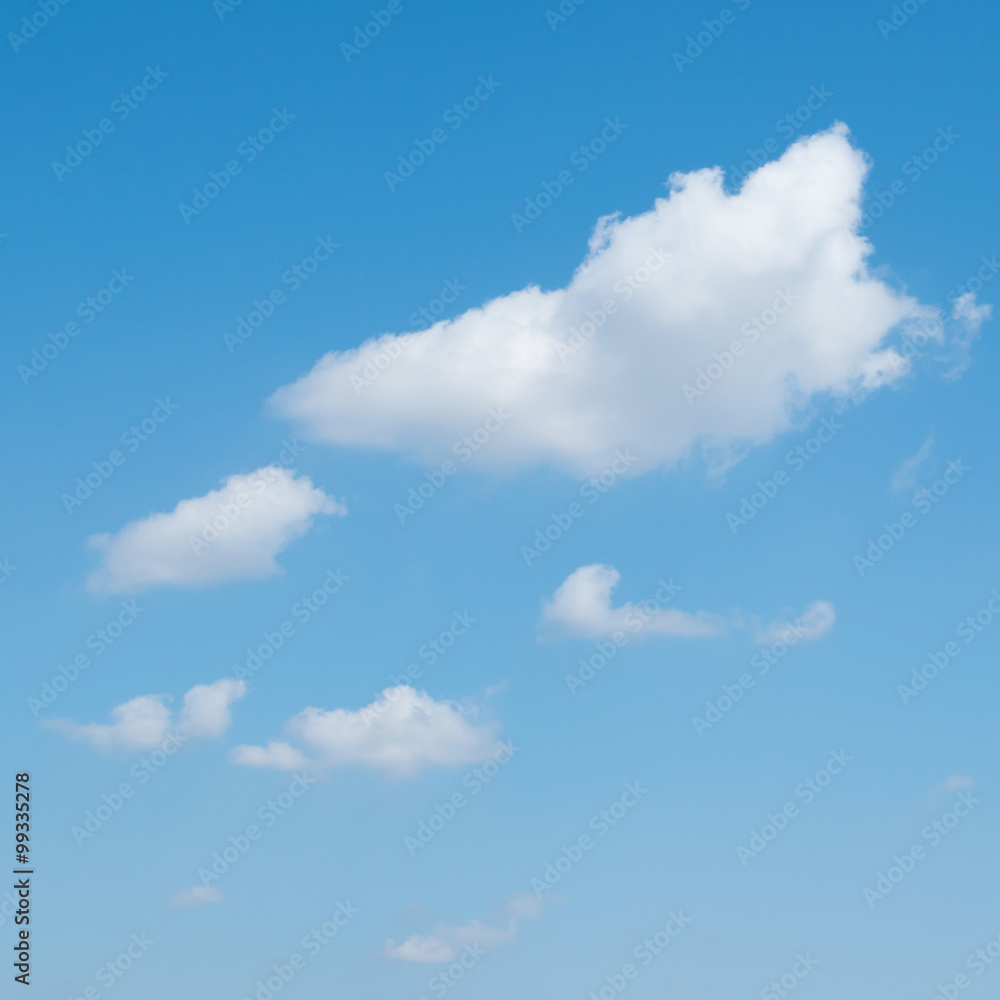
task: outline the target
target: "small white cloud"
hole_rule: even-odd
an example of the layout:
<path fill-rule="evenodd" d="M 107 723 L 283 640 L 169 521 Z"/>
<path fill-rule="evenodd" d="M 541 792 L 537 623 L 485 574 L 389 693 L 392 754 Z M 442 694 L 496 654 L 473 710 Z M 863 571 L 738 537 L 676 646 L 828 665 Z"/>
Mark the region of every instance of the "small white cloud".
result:
<path fill-rule="evenodd" d="M 422 963 L 441 963 L 454 961 L 465 946 L 476 946 L 484 950 L 489 950 L 509 941 L 517 934 L 519 921 L 538 917 L 545 902 L 528 893 L 521 893 L 508 898 L 499 908 L 499 919 L 505 922 L 505 926 L 499 927 L 473 920 L 468 924 L 459 926 L 439 924 L 431 935 L 412 935 L 397 946 L 392 938 L 386 942 L 384 952 L 387 957 L 403 961 Z"/>
<path fill-rule="evenodd" d="M 916 485 L 916 478 L 920 468 L 930 455 L 933 447 L 934 440 L 933 436 L 929 436 L 916 453 L 901 464 L 892 476 L 891 489 L 895 492 L 911 489 Z"/>
<path fill-rule="evenodd" d="M 294 770 L 305 767 L 310 763 L 300 751 L 283 741 L 269 741 L 265 747 L 246 745 L 235 747 L 230 753 L 230 761 L 239 765 Z"/>
<path fill-rule="evenodd" d="M 307 708 L 289 721 L 286 728 L 315 756 L 311 761 L 287 742 L 270 742 L 267 747 L 241 746 L 232 750 L 231 759 L 236 764 L 294 769 L 308 764 L 323 767 L 358 764 L 404 777 L 430 766 L 451 767 L 488 759 L 497 749 L 496 724 L 477 725 L 472 719 L 472 713 L 451 701 L 438 701 L 406 685 L 386 689 L 375 702 L 359 710 Z"/>
<path fill-rule="evenodd" d="M 708 637 L 720 635 L 725 631 L 725 624 L 719 617 L 702 612 L 694 614 L 667 607 L 666 602 L 673 598 L 674 585 L 661 583 L 657 595 L 636 605 L 629 602 L 617 608 L 611 607 L 611 592 L 620 580 L 620 573 L 612 566 L 593 564 L 578 568 L 561 584 L 543 610 L 543 621 L 568 634 L 596 638 L 621 630 L 633 635 L 641 633 L 688 637 Z"/>
<path fill-rule="evenodd" d="M 165 703 L 165 695 L 143 695 L 115 707 L 111 712 L 112 722 L 108 724 L 80 724 L 64 719 L 42 721 L 44 727 L 60 731 L 71 738 L 83 741 L 104 750 L 120 749 L 147 749 L 161 746 L 171 735 L 172 713 Z M 185 696 L 179 723 L 172 729 L 179 741 L 220 736 L 228 729 L 231 721 L 230 704 L 246 693 L 246 682 L 223 678 L 211 685 L 198 685 L 189 690 Z"/>
<path fill-rule="evenodd" d="M 163 743 L 167 735 L 171 718 L 171 711 L 164 703 L 164 695 L 143 695 L 112 708 L 111 715 L 113 721 L 109 724 L 90 724 L 80 725 L 69 720 L 57 719 L 42 722 L 43 727 L 57 730 L 72 738 L 88 742 L 101 749 L 131 748 L 144 749 L 155 747 Z"/>
<path fill-rule="evenodd" d="M 865 394 L 906 375 L 910 364 L 887 339 L 917 323 L 933 323 L 929 338 L 943 340 L 939 311 L 893 289 L 867 269 L 873 246 L 859 231 L 868 158 L 852 146 L 846 126 L 840 125 L 797 141 L 778 159 L 760 166 L 733 194 L 718 167 L 671 175 L 668 193 L 643 213 L 625 219 L 617 214 L 598 219 L 586 256 L 567 285 L 550 291 L 531 286 L 503 295 L 421 332 L 375 336 L 352 349 L 327 353 L 307 373 L 271 396 L 276 413 L 299 422 L 316 438 L 335 445 L 402 451 L 431 464 L 453 456 L 453 447 L 495 408 L 512 415 L 503 432 L 470 456 L 470 463 L 515 467 L 549 462 L 586 476 L 603 470 L 617 450 L 631 449 L 638 459 L 628 474 L 673 465 L 700 447 L 718 466 L 789 429 L 817 394 Z M 395 358 L 370 391 L 358 394 L 351 378 L 387 354 Z"/>
<path fill-rule="evenodd" d="M 953 302 L 951 314 L 952 328 L 948 343 L 949 351 L 939 360 L 952 365 L 945 373 L 945 377 L 951 380 L 958 379 L 971 364 L 970 347 L 978 336 L 983 323 L 992 318 L 992 306 L 988 304 L 978 305 L 975 292 L 965 292 Z"/>
<path fill-rule="evenodd" d="M 260 579 L 281 571 L 274 558 L 311 527 L 316 514 L 346 514 L 346 509 L 313 485 L 308 477 L 295 478 L 294 472 L 280 467 L 266 467 L 249 474 L 228 476 L 222 487 L 203 496 L 180 501 L 174 510 L 131 522 L 116 533 L 90 536 L 89 545 L 101 553 L 101 566 L 88 578 L 88 590 L 105 593 L 133 592 L 160 584 L 198 586 L 234 579 Z"/>
<path fill-rule="evenodd" d="M 244 681 L 224 678 L 211 684 L 192 687 L 185 695 L 180 717 L 179 728 L 191 738 L 206 738 L 219 737 L 227 731 L 231 723 L 231 703 L 246 694 L 246 685 Z"/>
<path fill-rule="evenodd" d="M 836 616 L 833 604 L 825 600 L 818 600 L 809 605 L 800 617 L 793 620 L 776 620 L 764 628 L 758 630 L 756 638 L 758 643 L 762 645 L 780 641 L 790 644 L 800 642 L 815 641 L 824 635 L 834 624 Z"/>
<path fill-rule="evenodd" d="M 387 957 L 409 962 L 432 963 L 439 963 L 453 961 L 456 956 L 453 946 L 436 935 L 425 936 L 413 935 L 397 946 L 392 938 L 386 941 L 385 952 Z"/>
<path fill-rule="evenodd" d="M 207 904 L 221 902 L 226 898 L 221 890 L 214 886 L 195 886 L 176 894 L 167 901 L 167 905 L 177 907 L 202 906 Z"/>

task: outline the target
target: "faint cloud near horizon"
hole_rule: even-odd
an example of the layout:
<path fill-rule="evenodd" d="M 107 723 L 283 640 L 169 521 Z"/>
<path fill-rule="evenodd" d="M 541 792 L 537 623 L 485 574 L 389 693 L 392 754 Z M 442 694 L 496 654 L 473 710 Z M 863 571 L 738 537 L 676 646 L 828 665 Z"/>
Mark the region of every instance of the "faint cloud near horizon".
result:
<path fill-rule="evenodd" d="M 195 886 L 179 892 L 167 900 L 167 905 L 173 907 L 201 906 L 212 903 L 222 902 L 225 898 L 221 890 L 213 886 Z"/>

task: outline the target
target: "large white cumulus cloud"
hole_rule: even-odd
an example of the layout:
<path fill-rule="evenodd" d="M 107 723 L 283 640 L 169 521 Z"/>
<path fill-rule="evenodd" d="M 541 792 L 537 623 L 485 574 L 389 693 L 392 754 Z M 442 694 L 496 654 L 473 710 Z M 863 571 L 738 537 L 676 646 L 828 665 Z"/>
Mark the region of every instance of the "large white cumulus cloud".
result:
<path fill-rule="evenodd" d="M 326 354 L 307 375 L 277 391 L 270 401 L 279 414 L 300 421 L 312 436 L 335 444 L 403 450 L 431 462 L 451 454 L 454 443 L 480 425 L 489 408 L 501 408 L 511 419 L 471 460 L 500 466 L 550 461 L 578 473 L 596 472 L 620 448 L 631 447 L 638 459 L 632 471 L 670 464 L 698 446 L 723 457 L 769 439 L 789 426 L 799 409 L 817 392 L 844 394 L 884 384 L 906 372 L 907 364 L 884 340 L 899 324 L 935 314 L 870 274 L 865 264 L 872 247 L 857 231 L 866 159 L 850 142 L 844 125 L 801 140 L 748 177 L 738 193 L 727 193 L 719 168 L 672 176 L 670 192 L 643 215 L 600 219 L 585 259 L 566 288 L 550 291 L 528 286 L 418 333 L 381 336 L 349 351 Z M 745 349 L 717 378 L 697 377 L 736 341 Z M 382 373 L 365 388 L 354 376 L 376 361 Z"/>

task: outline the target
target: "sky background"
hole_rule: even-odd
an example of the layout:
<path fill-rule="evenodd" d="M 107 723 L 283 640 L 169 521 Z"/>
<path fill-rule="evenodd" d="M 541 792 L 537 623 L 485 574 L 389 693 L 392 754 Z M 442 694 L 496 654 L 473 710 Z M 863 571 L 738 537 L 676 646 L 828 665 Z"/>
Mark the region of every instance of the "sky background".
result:
<path fill-rule="evenodd" d="M 722 5 L 586 2 L 552 28 L 543 2 L 480 6 L 407 0 L 375 41 L 348 60 L 341 47 L 369 17 L 370 4 L 281 6 L 250 0 L 221 13 L 206 0 L 163 6 L 69 3 L 29 40 L 0 53 L 5 154 L 0 165 L 5 470 L 0 556 L 12 568 L 0 588 L 4 622 L 1 744 L 7 774 L 33 774 L 33 990 L 43 1000 L 105 996 L 97 971 L 144 933 L 155 943 L 109 990 L 118 998 L 248 997 L 348 900 L 360 913 L 280 991 L 289 997 L 428 998 L 441 965 L 388 958 L 385 943 L 479 920 L 502 928 L 519 896 L 635 781 L 649 791 L 544 898 L 546 904 L 446 992 L 456 997 L 588 997 L 678 910 L 692 923 L 625 988 L 629 998 L 757 996 L 807 952 L 819 962 L 794 989 L 802 999 L 930 997 L 964 971 L 974 993 L 995 993 L 1000 969 L 970 972 L 965 958 L 1000 935 L 996 707 L 1000 625 L 989 626 L 909 705 L 896 689 L 1000 588 L 995 515 L 998 351 L 988 322 L 959 380 L 927 360 L 895 385 L 844 403 L 819 394 L 796 414 L 795 425 L 720 474 L 699 456 L 620 481 L 530 566 L 521 547 L 579 496 L 583 478 L 547 463 L 497 471 L 463 468 L 403 525 L 392 509 L 426 472 L 406 453 L 325 445 L 269 411 L 264 401 L 328 352 L 411 327 L 409 317 L 452 281 L 465 286 L 447 318 L 530 284 L 560 289 L 574 274 L 599 216 L 647 212 L 673 172 L 742 164 L 749 150 L 844 123 L 871 161 L 865 200 L 902 178 L 907 192 L 864 232 L 876 248 L 869 265 L 889 286 L 940 307 L 1000 248 L 997 240 L 995 6 L 929 0 L 885 39 L 878 26 L 890 3 L 749 4 L 683 73 L 673 57 Z M 292 781 L 292 773 L 231 763 L 231 747 L 267 743 L 304 707 L 362 709 L 459 614 L 476 620 L 414 687 L 464 707 L 520 749 L 433 840 L 411 857 L 404 842 L 476 765 L 432 767 L 401 777 L 358 764 L 321 769 L 315 783 L 216 884 L 225 898 L 202 906 L 167 906 Z M 280 573 L 201 586 L 158 586 L 134 594 L 142 615 L 37 719 L 27 703 L 132 597 L 87 591 L 99 557 L 86 541 L 274 462 L 293 438 L 303 449 L 293 466 L 349 512 L 322 517 L 277 556 Z M 39 724 L 45 718 L 105 723 L 113 707 L 145 694 L 182 695 L 228 675 L 333 569 L 349 579 L 250 682 L 225 735 L 187 745 L 82 845 L 71 834 L 149 751 L 100 749 Z M 727 634 L 709 640 L 644 634 L 574 694 L 564 680 L 595 639 L 546 633 L 542 606 L 577 568 L 596 563 L 618 569 L 615 604 L 653 597 L 663 578 L 681 584 L 674 606 L 726 617 Z M 699 736 L 691 722 L 745 671 L 762 644 L 754 623 L 793 619 L 818 599 L 833 604 L 837 622 L 817 641 L 797 643 L 716 726 Z M 229 352 L 222 338 L 321 238 L 340 246 L 246 342 Z M 118 268 L 135 279 L 27 386 L 17 370 Z M 609 119 L 628 127 L 534 223 L 519 232 L 511 219 Z M 496 91 L 394 192 L 382 174 L 490 74 Z M 726 519 L 826 418 L 843 428 L 735 535 Z M 79 508 L 61 500 L 161 399 L 178 407 Z M 802 809 L 760 856 L 743 865 L 736 850 L 789 800 Z M 233 158 L 243 170 L 199 215 L 185 222 L 177 206 Z M 918 524 L 862 576 L 853 558 L 906 510 Z M 60 180 L 51 163 L 105 116 L 116 122 L 97 149 Z M 863 894 L 914 843 L 927 857 L 874 907 Z M 921 833 L 963 793 L 979 803 L 936 848 Z M 278 108 L 295 119 L 249 164 L 236 151 Z M 810 805 L 794 794 L 838 750 L 854 759 Z M 167 74 L 124 121 L 108 111 L 116 97 L 142 81 L 149 65 Z M 969 470 L 926 515 L 911 500 L 959 459 Z M 960 137 L 915 183 L 903 171 L 941 128 Z M 790 135 L 775 125 L 823 86 L 833 95 Z M 20 1 L 4 13 L 5 34 L 40 8 Z M 896 475 L 931 440 L 907 482 Z M 8 955 L 14 934 L 9 915 L 0 930 Z"/>

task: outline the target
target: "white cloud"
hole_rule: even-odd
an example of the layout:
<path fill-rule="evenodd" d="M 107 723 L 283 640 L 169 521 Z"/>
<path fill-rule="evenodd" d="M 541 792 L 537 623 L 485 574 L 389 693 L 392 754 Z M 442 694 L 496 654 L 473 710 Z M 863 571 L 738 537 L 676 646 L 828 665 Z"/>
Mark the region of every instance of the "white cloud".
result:
<path fill-rule="evenodd" d="M 71 738 L 83 741 L 101 749 L 148 749 L 161 746 L 173 735 L 173 742 L 179 744 L 191 739 L 222 736 L 232 722 L 229 705 L 246 693 L 246 682 L 224 678 L 210 685 L 198 685 L 187 691 L 178 724 L 172 729 L 173 716 L 162 695 L 142 695 L 115 707 L 111 712 L 112 722 L 107 724 L 80 724 L 64 719 L 44 721 L 42 726 L 60 731 Z"/>
<path fill-rule="evenodd" d="M 176 907 L 199 906 L 222 901 L 226 898 L 219 888 L 212 886 L 195 886 L 176 894 L 167 901 L 167 905 Z"/>
<path fill-rule="evenodd" d="M 111 710 L 112 723 L 81 725 L 68 720 L 56 719 L 42 723 L 45 727 L 59 730 L 72 738 L 88 742 L 101 749 L 127 748 L 151 748 L 162 744 L 167 734 L 171 718 L 171 711 L 164 703 L 162 695 L 142 695 L 115 707 Z"/>
<path fill-rule="evenodd" d="M 274 740 L 265 747 L 240 745 L 231 752 L 231 760 L 237 764 L 293 769 L 310 764 L 321 767 L 359 764 L 400 776 L 409 775 L 429 766 L 451 767 L 487 759 L 497 750 L 496 724 L 477 725 L 473 720 L 474 713 L 450 701 L 437 702 L 427 694 L 405 685 L 386 689 L 373 703 L 359 710 L 307 708 L 290 720 L 286 728 L 315 756 L 311 761 L 289 743 Z"/>
<path fill-rule="evenodd" d="M 185 694 L 183 706 L 180 716 L 179 728 L 191 738 L 202 738 L 219 737 L 227 731 L 231 722 L 230 704 L 246 693 L 246 682 L 227 678 L 223 678 L 210 685 L 198 685 L 192 688 Z"/>
<path fill-rule="evenodd" d="M 904 376 L 910 364 L 885 339 L 922 320 L 935 340 L 943 337 L 938 311 L 894 290 L 867 271 L 872 245 L 857 232 L 867 157 L 851 146 L 845 125 L 803 139 L 748 177 L 737 194 L 726 193 L 720 168 L 672 175 L 670 192 L 645 213 L 628 219 L 615 215 L 599 219 L 585 260 L 566 287 L 545 292 L 534 286 L 497 298 L 422 332 L 374 338 L 349 351 L 327 353 L 306 375 L 272 395 L 273 410 L 302 424 L 314 438 L 340 445 L 398 450 L 437 463 L 495 407 L 511 415 L 502 432 L 469 461 L 507 466 L 551 462 L 581 474 L 598 472 L 618 449 L 631 448 L 639 458 L 630 473 L 673 464 L 699 446 L 718 466 L 787 429 L 813 396 L 822 392 L 845 395 L 873 389 Z M 396 356 L 370 391 L 356 393 L 350 377 L 370 362 Z M 739 357 L 730 357 L 733 342 L 743 347 Z"/>
<path fill-rule="evenodd" d="M 233 748 L 230 754 L 230 760 L 234 763 L 247 766 L 268 767 L 289 770 L 295 770 L 306 766 L 310 763 L 300 751 L 283 741 L 269 741 L 265 747 L 249 745 L 243 745 Z"/>
<path fill-rule="evenodd" d="M 477 946 L 484 950 L 489 950 L 512 939 L 516 934 L 520 920 L 538 917 L 542 907 L 542 901 L 535 898 L 533 894 L 523 893 L 508 898 L 500 907 L 500 919 L 506 922 L 504 927 L 497 927 L 474 920 L 468 924 L 459 926 L 439 924 L 431 935 L 412 935 L 397 946 L 393 938 L 386 941 L 384 952 L 387 957 L 403 961 L 423 963 L 441 963 L 454 961 L 465 946 Z"/>
<path fill-rule="evenodd" d="M 385 946 L 385 953 L 387 957 L 410 962 L 435 963 L 447 962 L 454 960 L 456 953 L 453 946 L 437 935 L 422 936 L 418 935 L 412 935 L 397 946 L 394 939 L 388 939 Z"/>
<path fill-rule="evenodd" d="M 758 630 L 757 642 L 763 645 L 779 641 L 790 643 L 814 641 L 823 636 L 833 626 L 836 616 L 833 604 L 825 600 L 817 600 L 808 606 L 799 618 L 792 620 L 776 620 L 765 628 Z"/>
<path fill-rule="evenodd" d="M 954 326 L 954 332 L 949 343 L 949 352 L 939 360 L 951 365 L 950 369 L 945 373 L 945 378 L 955 380 L 971 365 L 970 349 L 972 344 L 978 336 L 983 323 L 992 318 L 992 306 L 988 304 L 978 305 L 976 301 L 976 293 L 966 291 L 953 302 L 951 316 Z"/>
<path fill-rule="evenodd" d="M 249 474 L 228 476 L 221 488 L 202 496 L 180 501 L 172 511 L 133 521 L 114 534 L 93 535 L 87 542 L 101 553 L 102 564 L 88 579 L 88 589 L 100 592 L 133 592 L 160 584 L 199 586 L 230 579 L 259 579 L 281 571 L 274 558 L 294 540 L 308 531 L 316 514 L 346 514 L 346 509 L 313 485 L 308 477 L 295 478 L 294 471 L 270 465 Z"/>
<path fill-rule="evenodd" d="M 891 482 L 891 489 L 896 492 L 913 488 L 916 483 L 916 477 L 920 468 L 930 455 L 934 441 L 933 436 L 929 436 L 915 454 L 903 462 L 894 473 Z"/>
<path fill-rule="evenodd" d="M 552 600 L 544 606 L 543 617 L 545 622 L 568 634 L 597 638 L 619 631 L 689 637 L 709 637 L 718 635 L 725 631 L 725 624 L 719 617 L 702 612 L 693 614 L 664 606 L 676 588 L 674 584 L 661 583 L 656 595 L 635 605 L 629 602 L 617 608 L 611 607 L 611 592 L 620 580 L 620 573 L 612 566 L 593 564 L 576 569 L 554 593 Z"/>

